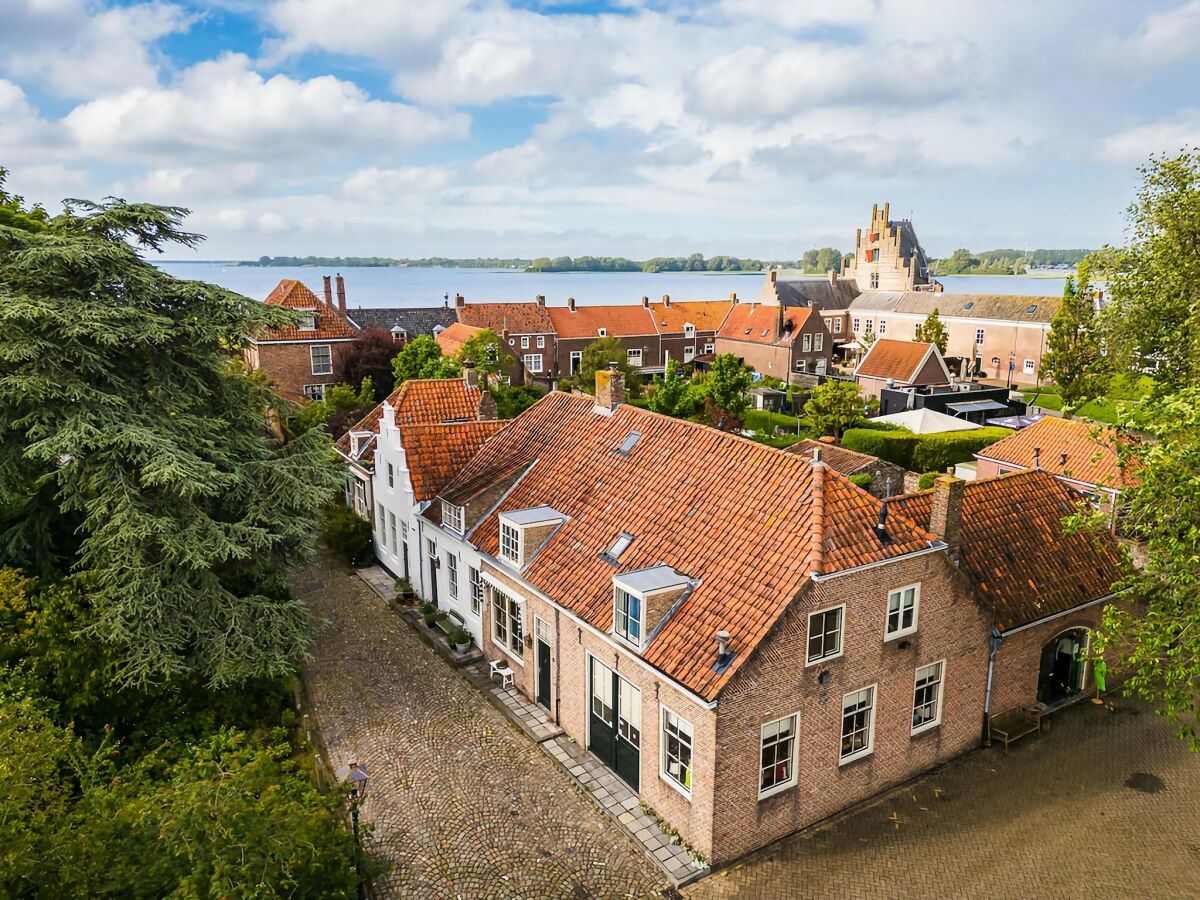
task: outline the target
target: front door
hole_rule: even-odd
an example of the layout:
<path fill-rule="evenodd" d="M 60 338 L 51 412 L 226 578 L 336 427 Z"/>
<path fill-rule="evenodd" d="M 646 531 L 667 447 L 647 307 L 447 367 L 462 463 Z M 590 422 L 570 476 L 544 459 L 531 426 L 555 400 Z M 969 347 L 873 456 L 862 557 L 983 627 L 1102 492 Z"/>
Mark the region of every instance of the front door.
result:
<path fill-rule="evenodd" d="M 1087 630 L 1080 628 L 1066 631 L 1054 637 L 1043 647 L 1038 687 L 1037 700 L 1051 706 L 1075 695 L 1082 689 L 1086 662 L 1087 642 Z"/>
<path fill-rule="evenodd" d="M 550 645 L 539 637 L 537 641 L 537 662 L 538 670 L 537 693 L 537 702 L 547 710 L 551 709 L 551 650 Z"/>
<path fill-rule="evenodd" d="M 431 601 L 435 607 L 438 605 L 438 590 L 437 567 L 437 557 L 429 556 L 429 571 L 431 590 Z"/>
<path fill-rule="evenodd" d="M 638 791 L 640 764 L 640 732 L 641 722 L 640 691 L 595 659 L 591 659 L 590 688 L 591 709 L 590 714 L 589 749 L 630 786 L 634 791 Z"/>

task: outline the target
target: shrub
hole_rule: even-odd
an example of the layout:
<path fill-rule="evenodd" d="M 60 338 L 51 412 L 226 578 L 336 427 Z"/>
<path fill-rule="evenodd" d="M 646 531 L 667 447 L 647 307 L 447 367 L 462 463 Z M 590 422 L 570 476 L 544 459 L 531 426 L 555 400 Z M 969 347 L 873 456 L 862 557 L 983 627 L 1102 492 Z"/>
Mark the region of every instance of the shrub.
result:
<path fill-rule="evenodd" d="M 942 472 L 953 465 L 971 460 L 976 452 L 1012 434 L 1010 429 L 993 426 L 968 431 L 948 432 L 921 436 L 911 458 L 911 470 L 927 472 Z"/>
<path fill-rule="evenodd" d="M 922 473 L 918 483 L 918 489 L 923 491 L 932 488 L 941 473 L 937 471 Z"/>
<path fill-rule="evenodd" d="M 450 630 L 447 636 L 448 641 L 452 646 L 468 644 L 472 641 L 470 635 L 462 626 L 456 626 Z"/>
<path fill-rule="evenodd" d="M 842 437 L 842 444 L 848 449 L 874 456 L 907 469 L 912 468 L 912 459 L 919 437 L 908 430 L 881 430 L 874 428 L 854 428 L 846 430 Z"/>
<path fill-rule="evenodd" d="M 323 515 L 321 526 L 321 535 L 325 544 L 352 566 L 362 567 L 371 563 L 374 558 L 372 529 L 371 524 L 356 514 L 353 509 L 343 504 L 336 503 L 328 507 Z"/>
<path fill-rule="evenodd" d="M 873 485 L 874 477 L 871 473 L 860 473 L 849 476 L 849 481 L 864 490 L 869 491 Z"/>

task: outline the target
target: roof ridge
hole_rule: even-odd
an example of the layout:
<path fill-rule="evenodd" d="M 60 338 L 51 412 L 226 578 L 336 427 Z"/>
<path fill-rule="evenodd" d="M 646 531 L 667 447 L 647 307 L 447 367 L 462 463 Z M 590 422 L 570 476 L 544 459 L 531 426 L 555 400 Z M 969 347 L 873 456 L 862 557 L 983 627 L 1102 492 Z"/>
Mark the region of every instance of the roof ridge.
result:
<path fill-rule="evenodd" d="M 822 574 L 824 561 L 825 511 L 824 483 L 826 464 L 815 458 L 811 464 L 812 478 L 812 520 L 810 534 L 810 574 Z"/>

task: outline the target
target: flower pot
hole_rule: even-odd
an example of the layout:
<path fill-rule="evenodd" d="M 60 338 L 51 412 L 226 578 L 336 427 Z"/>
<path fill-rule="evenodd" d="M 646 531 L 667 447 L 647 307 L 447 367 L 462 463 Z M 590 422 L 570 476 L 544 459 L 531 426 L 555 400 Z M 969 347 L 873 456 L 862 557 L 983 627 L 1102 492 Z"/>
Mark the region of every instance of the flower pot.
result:
<path fill-rule="evenodd" d="M 453 645 L 454 651 L 458 653 L 465 653 L 469 650 L 471 645 L 469 641 L 464 643 L 457 643 Z"/>

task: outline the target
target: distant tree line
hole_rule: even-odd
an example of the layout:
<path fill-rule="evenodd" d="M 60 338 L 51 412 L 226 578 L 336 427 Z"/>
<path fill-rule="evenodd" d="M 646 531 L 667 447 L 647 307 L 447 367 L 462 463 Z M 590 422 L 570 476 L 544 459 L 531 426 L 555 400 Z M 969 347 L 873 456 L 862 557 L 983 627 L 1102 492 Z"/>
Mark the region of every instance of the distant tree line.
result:
<path fill-rule="evenodd" d="M 1012 249 L 999 249 L 975 253 L 964 248 L 958 248 L 948 257 L 932 260 L 931 265 L 935 275 L 978 274 L 1023 274 L 1030 268 L 1049 266 L 1075 266 L 1092 251 L 1085 249 L 1039 249 L 1028 252 Z"/>
<path fill-rule="evenodd" d="M 532 261 L 528 259 L 510 258 L 466 258 L 456 259 L 436 257 L 413 259 L 378 257 L 262 256 L 256 261 L 243 261 L 241 265 L 262 267 L 307 266 L 330 268 L 373 267 L 475 268 L 526 268 Z"/>
<path fill-rule="evenodd" d="M 642 261 L 633 260 L 622 257 L 563 256 L 555 258 L 538 258 L 525 268 L 529 272 L 577 272 L 581 271 L 604 272 L 695 272 L 762 271 L 767 265 L 762 260 L 722 256 L 706 258 L 699 252 L 686 257 L 657 257 Z"/>

